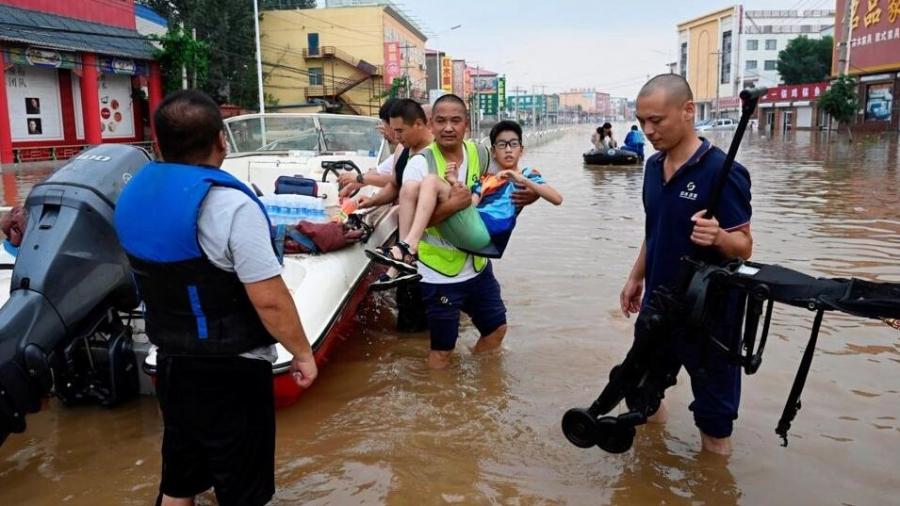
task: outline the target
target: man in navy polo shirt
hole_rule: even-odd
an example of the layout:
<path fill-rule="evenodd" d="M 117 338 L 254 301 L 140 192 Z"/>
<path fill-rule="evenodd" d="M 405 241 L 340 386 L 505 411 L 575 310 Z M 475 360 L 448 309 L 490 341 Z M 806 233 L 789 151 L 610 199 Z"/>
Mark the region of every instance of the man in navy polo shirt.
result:
<path fill-rule="evenodd" d="M 653 78 L 642 87 L 637 100 L 637 117 L 646 136 L 657 151 L 646 163 L 643 191 L 643 203 L 646 215 L 644 242 L 620 296 L 621 309 L 625 315 L 639 312 L 641 305 L 657 286 L 673 284 L 680 268 L 680 257 L 690 254 L 694 244 L 711 248 L 721 258 L 749 258 L 752 251 L 750 189 L 749 172 L 736 162 L 721 198 L 715 218 L 703 219 L 716 178 L 726 156 L 724 152 L 696 134 L 693 126 L 695 109 L 692 92 L 687 82 L 678 74 L 662 74 Z M 700 430 L 703 450 L 726 455 L 731 452 L 730 438 L 740 399 L 740 369 L 716 351 L 701 351 L 701 339 L 681 331 L 674 332 L 671 341 L 673 351 L 690 374 L 694 400 L 689 407 Z M 718 336 L 737 343 L 742 312 L 735 299 L 716 324 Z M 664 403 L 650 421 L 663 423 L 668 416 Z"/>

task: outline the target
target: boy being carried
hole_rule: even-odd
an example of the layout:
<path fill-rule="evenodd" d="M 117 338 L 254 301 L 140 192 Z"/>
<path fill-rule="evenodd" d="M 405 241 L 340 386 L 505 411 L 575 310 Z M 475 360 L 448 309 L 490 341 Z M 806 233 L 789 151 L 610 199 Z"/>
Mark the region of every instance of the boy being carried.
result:
<path fill-rule="evenodd" d="M 434 227 L 442 238 L 460 250 L 485 257 L 501 258 L 516 222 L 516 218 L 519 210 L 512 201 L 512 195 L 518 185 L 532 189 L 542 198 L 556 205 L 560 205 L 563 199 L 559 192 L 546 184 L 538 171 L 530 168 L 521 170 L 517 167 L 523 151 L 521 127 L 515 121 L 500 121 L 490 132 L 493 155 L 499 170 L 488 170 L 472 188 L 472 205 L 456 213 Z M 437 174 L 428 174 L 420 184 L 418 194 L 411 197 L 415 202 L 401 203 L 415 207 L 416 211 L 408 234 L 393 247 L 388 256 L 377 252 L 368 252 L 372 259 L 406 271 L 416 272 L 415 261 L 419 243 L 438 204 L 447 200 L 453 186 L 465 186 L 458 179 L 457 165 L 449 162 L 444 178 Z"/>

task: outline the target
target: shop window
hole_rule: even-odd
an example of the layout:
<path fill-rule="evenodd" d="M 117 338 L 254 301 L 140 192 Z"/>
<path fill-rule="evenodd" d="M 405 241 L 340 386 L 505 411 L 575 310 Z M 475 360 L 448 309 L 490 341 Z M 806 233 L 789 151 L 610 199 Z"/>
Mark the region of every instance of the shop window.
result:
<path fill-rule="evenodd" d="M 890 121 L 892 108 L 892 89 L 893 87 L 891 83 L 880 83 L 868 85 L 866 93 L 865 121 Z"/>

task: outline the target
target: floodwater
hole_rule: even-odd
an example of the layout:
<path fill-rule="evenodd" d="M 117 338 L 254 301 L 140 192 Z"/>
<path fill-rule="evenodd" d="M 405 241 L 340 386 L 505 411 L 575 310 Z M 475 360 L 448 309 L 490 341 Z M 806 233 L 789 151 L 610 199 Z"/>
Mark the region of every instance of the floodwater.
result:
<path fill-rule="evenodd" d="M 685 374 L 667 396 L 672 417 L 666 426 L 641 427 L 633 450 L 620 456 L 576 448 L 563 439 L 559 418 L 570 407 L 588 405 L 599 392 L 610 368 L 624 357 L 631 339 L 631 321 L 618 314 L 618 293 L 642 240 L 641 171 L 635 168 L 586 168 L 580 161 L 590 133 L 584 128 L 529 151 L 526 159 L 566 196 L 562 208 L 540 203 L 525 211 L 504 259 L 495 264 L 509 310 L 509 335 L 501 355 L 473 356 L 468 350 L 478 335 L 466 322 L 453 366 L 437 373 L 424 368 L 427 335 L 396 335 L 389 299 L 368 298 L 356 332 L 338 347 L 313 387 L 296 406 L 278 412 L 276 504 L 855 504 L 896 504 L 900 485 L 900 333 L 880 323 L 836 314 L 827 314 L 800 411 L 785 449 L 774 432 L 808 335 L 813 314 L 794 308 L 778 308 L 761 371 L 744 379 L 742 405 L 733 440 L 736 452 L 728 459 L 698 452 L 699 438 L 687 406 L 691 396 Z M 753 177 L 755 259 L 822 275 L 900 281 L 900 150 L 896 134 L 865 138 L 853 144 L 826 141 L 823 134 L 801 132 L 769 139 L 750 134 L 739 156 Z M 150 504 L 155 497 L 159 470 L 160 420 L 152 397 L 113 410 L 91 407 L 68 409 L 57 405 L 29 418 L 29 431 L 11 437 L 0 450 L 0 504 Z M 729 139 L 727 134 L 713 137 L 723 146 Z"/>

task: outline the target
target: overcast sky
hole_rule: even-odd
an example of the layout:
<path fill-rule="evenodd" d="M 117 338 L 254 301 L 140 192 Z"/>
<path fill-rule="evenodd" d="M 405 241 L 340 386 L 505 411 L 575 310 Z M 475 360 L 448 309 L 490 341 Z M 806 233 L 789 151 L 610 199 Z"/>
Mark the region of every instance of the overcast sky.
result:
<path fill-rule="evenodd" d="M 634 97 L 647 76 L 669 71 L 665 64 L 676 61 L 677 45 L 676 23 L 736 4 L 718 0 L 450 0 L 405 0 L 400 5 L 424 23 L 425 29 L 438 35 L 427 42 L 428 48 L 444 50 L 454 58 L 462 58 L 508 76 L 508 91 L 520 85 L 530 91 L 532 85 L 544 85 L 548 93 L 568 90 L 573 87 L 596 88 L 616 96 Z M 751 0 L 743 4 L 745 9 L 834 9 L 835 0 Z M 458 23 L 462 28 L 446 31 Z"/>

